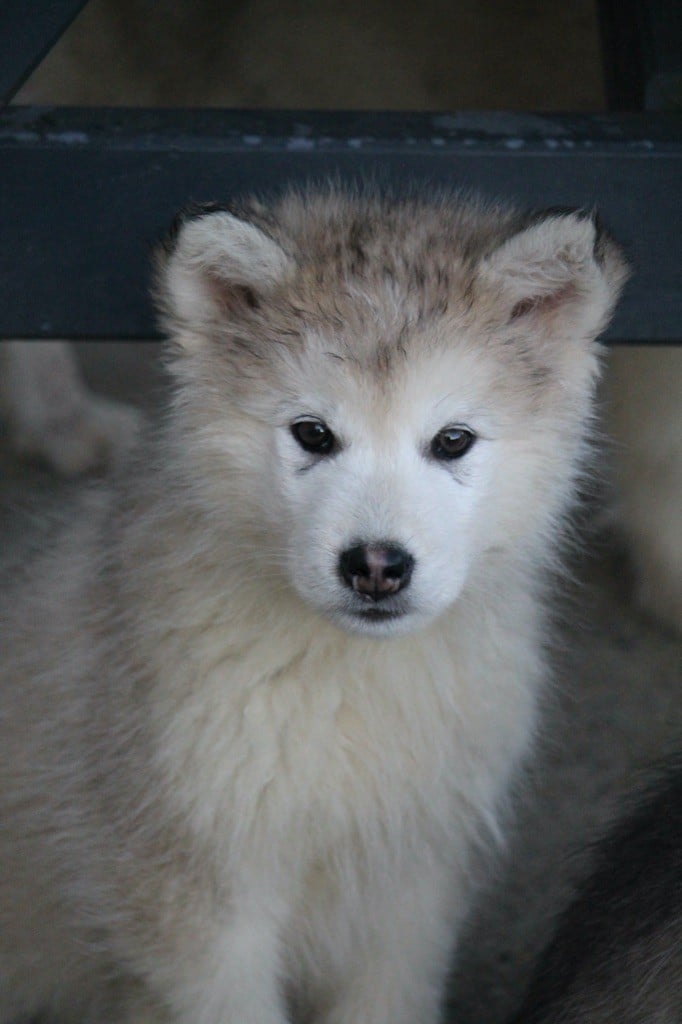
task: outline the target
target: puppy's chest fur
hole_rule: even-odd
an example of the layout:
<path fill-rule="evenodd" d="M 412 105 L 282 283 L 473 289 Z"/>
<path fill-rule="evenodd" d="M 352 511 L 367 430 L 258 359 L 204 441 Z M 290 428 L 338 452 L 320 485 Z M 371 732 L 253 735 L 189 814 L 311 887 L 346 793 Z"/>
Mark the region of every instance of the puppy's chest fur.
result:
<path fill-rule="evenodd" d="M 476 779 L 472 768 L 472 748 L 466 734 L 471 727 L 478 732 L 474 761 L 490 762 L 490 743 L 480 728 L 491 706 L 475 680 L 465 680 L 452 647 L 440 636 L 385 643 L 350 639 L 344 634 L 264 636 L 247 646 L 229 642 L 223 633 L 207 631 L 195 647 L 191 663 L 166 666 L 164 684 L 155 701 L 155 752 L 172 797 L 202 835 L 221 846 L 230 860 L 243 857 L 246 850 L 287 849 L 294 858 L 309 861 L 349 835 L 366 842 L 413 831 L 428 820 L 447 828 L 455 795 L 466 801 L 468 789 L 481 787 L 490 765 Z M 486 724 L 490 741 L 498 718 Z M 188 675 L 194 680 L 190 695 L 186 693 Z M 492 791 L 484 802 L 493 802 Z"/>

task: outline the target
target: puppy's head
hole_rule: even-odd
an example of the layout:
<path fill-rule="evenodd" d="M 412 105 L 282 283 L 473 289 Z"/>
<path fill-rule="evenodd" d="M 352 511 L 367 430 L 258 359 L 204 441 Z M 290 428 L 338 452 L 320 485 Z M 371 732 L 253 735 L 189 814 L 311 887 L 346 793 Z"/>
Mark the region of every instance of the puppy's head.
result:
<path fill-rule="evenodd" d="M 160 263 L 157 294 L 174 353 L 172 367 L 178 381 L 176 418 L 196 499 L 216 522 L 226 522 L 250 572 L 262 574 L 264 584 L 289 589 L 346 628 L 378 634 L 408 630 L 445 612 L 472 579 L 506 563 L 546 564 L 583 455 L 598 364 L 596 337 L 607 322 L 627 272 L 622 256 L 592 216 L 559 210 L 530 216 L 447 198 L 399 201 L 331 192 L 288 195 L 272 207 L 201 210 L 182 220 Z"/>

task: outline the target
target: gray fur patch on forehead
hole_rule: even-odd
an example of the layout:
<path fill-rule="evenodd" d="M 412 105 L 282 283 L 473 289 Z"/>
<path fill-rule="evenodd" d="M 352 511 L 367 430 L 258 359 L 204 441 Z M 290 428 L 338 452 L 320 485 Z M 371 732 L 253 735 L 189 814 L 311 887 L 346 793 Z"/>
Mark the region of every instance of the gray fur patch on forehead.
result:
<path fill-rule="evenodd" d="M 417 259 L 429 261 L 469 262 L 502 241 L 518 227 L 519 215 L 508 207 L 486 203 L 461 193 L 441 191 L 427 196 L 394 194 L 366 188 L 349 192 L 330 187 L 309 192 L 290 190 L 273 206 L 270 225 L 280 241 L 291 240 L 304 264 L 316 262 L 334 272 L 361 276 L 372 271 L 382 272 L 387 265 L 395 273 Z M 257 207 L 253 212 L 260 215 L 262 208 Z"/>
<path fill-rule="evenodd" d="M 298 270 L 285 294 L 305 319 L 338 321 L 352 314 L 353 320 L 383 308 L 402 312 L 397 332 L 404 341 L 403 324 L 423 321 L 465 304 L 473 270 L 480 257 L 518 229 L 519 215 L 511 208 L 487 203 L 455 192 L 421 195 L 399 195 L 366 188 L 348 192 L 331 186 L 310 191 L 289 190 L 268 209 L 261 204 L 245 203 L 233 210 L 261 226 L 287 252 Z"/>

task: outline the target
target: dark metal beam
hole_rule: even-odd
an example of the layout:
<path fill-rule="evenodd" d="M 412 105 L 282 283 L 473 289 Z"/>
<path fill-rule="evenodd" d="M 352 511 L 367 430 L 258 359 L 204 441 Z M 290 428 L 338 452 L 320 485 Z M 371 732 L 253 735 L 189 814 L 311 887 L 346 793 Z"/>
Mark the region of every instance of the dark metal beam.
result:
<path fill-rule="evenodd" d="M 239 192 L 276 190 L 289 183 L 335 175 L 345 180 L 367 175 L 399 185 L 415 181 L 425 190 L 439 185 L 473 187 L 493 197 L 508 197 L 523 205 L 598 205 L 607 224 L 630 252 L 636 271 L 609 335 L 613 340 L 682 341 L 681 228 L 682 139 L 679 118 L 673 115 L 596 116 L 480 114 L 443 115 L 397 114 L 249 113 L 229 111 L 40 110 L 9 108 L 0 115 L 0 336 L 133 338 L 154 336 L 154 319 L 147 293 L 149 251 L 177 210 L 191 200 L 227 199 Z"/>
<path fill-rule="evenodd" d="M 7 103 L 18 90 L 84 6 L 87 0 L 4 0 L 0 5 L 0 104 Z"/>

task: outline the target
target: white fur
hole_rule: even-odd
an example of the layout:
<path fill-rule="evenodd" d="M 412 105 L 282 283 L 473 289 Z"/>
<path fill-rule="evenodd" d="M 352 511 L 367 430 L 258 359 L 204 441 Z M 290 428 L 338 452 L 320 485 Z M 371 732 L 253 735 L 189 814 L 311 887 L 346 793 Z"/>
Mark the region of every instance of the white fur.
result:
<path fill-rule="evenodd" d="M 573 294 L 514 315 L 486 269 L 510 235 L 530 231 L 515 216 L 443 200 L 415 207 L 330 193 L 283 199 L 267 243 L 216 213 L 186 224 L 161 273 L 159 293 L 175 345 L 176 400 L 167 423 L 141 447 L 138 463 L 109 490 L 93 491 L 63 535 L 12 589 L 5 614 L 0 774 L 0 1021 L 50 1008 L 60 1019 L 103 1024 L 153 1020 L 194 1024 L 435 1024 L 458 927 L 468 910 L 480 852 L 500 830 L 500 811 L 509 782 L 533 735 L 544 668 L 546 578 L 582 457 L 596 367 L 592 334 L 613 303 L 623 271 L 609 275 L 593 258 L 594 228 L 584 230 L 580 270 L 598 281 L 579 302 Z M 413 578 L 396 603 L 396 619 L 362 619 L 363 600 L 338 577 L 338 557 L 350 543 L 400 542 L 416 558 Z M 322 418 L 339 440 L 333 457 L 312 456 L 297 445 L 289 428 L 300 416 Z M 462 460 L 443 463 L 430 452 L 433 435 L 452 425 L 467 426 L 478 438 Z M 253 262 L 253 238 L 268 264 L 247 303 L 239 290 Z M 371 229 L 341 260 L 337 257 L 358 218 Z M 466 234 L 480 254 L 475 267 L 459 253 Z M 530 264 L 538 252 L 526 237 Z M 539 262 L 555 263 L 553 248 Z"/>
<path fill-rule="evenodd" d="M 676 630 L 682 631 L 682 348 L 676 346 L 618 346 L 609 355 L 609 370 L 607 377 L 606 428 L 614 443 L 610 449 L 613 480 L 612 509 L 613 518 L 629 545 L 634 570 L 636 599 L 642 608 Z"/>
<path fill-rule="evenodd" d="M 285 253 L 258 228 L 226 212 L 221 211 L 190 222 L 185 226 L 178 241 L 176 257 L 168 267 L 168 290 L 173 294 L 176 316 L 185 326 L 185 344 L 193 327 L 204 324 L 206 311 L 213 303 L 216 293 L 224 284 L 264 288 L 275 283 L 287 273 L 288 263 Z"/>
<path fill-rule="evenodd" d="M 41 459 L 63 476 L 73 476 L 114 464 L 123 459 L 133 445 L 141 425 L 141 414 L 130 406 L 91 394 L 83 382 L 74 352 L 65 341 L 15 341 L 0 342 L 0 412 L 7 423 L 12 447 L 20 456 Z"/>

